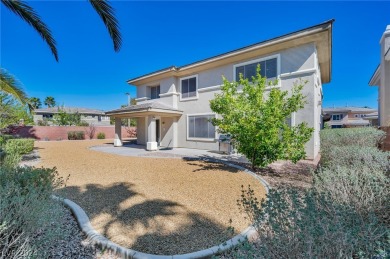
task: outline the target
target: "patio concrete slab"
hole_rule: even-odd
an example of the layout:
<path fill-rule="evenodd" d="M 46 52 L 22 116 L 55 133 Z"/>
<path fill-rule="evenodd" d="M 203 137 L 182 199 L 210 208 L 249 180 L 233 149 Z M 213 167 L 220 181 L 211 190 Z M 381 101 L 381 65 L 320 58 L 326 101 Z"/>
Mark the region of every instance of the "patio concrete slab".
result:
<path fill-rule="evenodd" d="M 226 161 L 231 161 L 247 163 L 248 161 L 244 156 L 236 154 L 229 155 L 216 151 L 205 150 L 184 148 L 160 148 L 156 151 L 147 151 L 143 145 L 129 144 L 119 147 L 115 147 L 111 145 L 101 145 L 90 147 L 91 150 L 113 154 L 124 156 L 141 157 L 165 158 L 194 159 L 216 159 Z"/>

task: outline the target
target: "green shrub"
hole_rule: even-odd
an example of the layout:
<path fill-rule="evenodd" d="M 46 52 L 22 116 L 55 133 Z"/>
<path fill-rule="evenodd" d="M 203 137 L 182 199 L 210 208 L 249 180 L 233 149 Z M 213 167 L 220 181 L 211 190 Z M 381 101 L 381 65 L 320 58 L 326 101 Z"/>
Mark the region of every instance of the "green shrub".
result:
<path fill-rule="evenodd" d="M 343 205 L 334 202 L 324 194 L 318 192 L 314 189 L 304 191 L 289 187 L 288 189 L 270 190 L 267 200 L 261 203 L 255 198 L 251 189 L 243 190 L 241 198 L 238 203 L 248 216 L 254 220 L 254 225 L 258 232 L 258 237 L 253 244 L 246 242 L 227 255 L 235 258 L 340 258 L 371 257 L 381 254 L 385 254 L 390 240 L 389 228 L 381 223 L 374 213 L 369 213 L 364 218 L 352 207 L 347 204 Z"/>
<path fill-rule="evenodd" d="M 34 139 L 9 139 L 6 143 L 4 147 L 4 151 L 8 154 L 17 154 L 21 155 L 30 153 L 33 150 L 34 146 Z"/>
<path fill-rule="evenodd" d="M 97 139 L 105 139 L 105 133 L 103 132 L 99 132 L 97 135 Z"/>
<path fill-rule="evenodd" d="M 10 139 L 16 138 L 14 136 L 10 135 L 8 135 L 0 134 L 0 148 L 5 146 L 6 142 Z"/>
<path fill-rule="evenodd" d="M 62 179 L 58 178 L 55 169 L 39 169 L 26 167 L 22 168 L 14 168 L 0 167 L 0 253 L 2 258 L 49 258 L 49 249 L 56 246 L 58 242 L 67 231 L 62 228 L 61 221 L 63 211 L 61 205 L 50 197 L 54 188 L 61 186 L 63 183 Z"/>
<path fill-rule="evenodd" d="M 85 135 L 84 131 L 69 131 L 68 133 L 67 131 L 68 137 L 68 139 L 71 140 L 83 140 L 85 139 Z"/>
<path fill-rule="evenodd" d="M 49 122 L 46 120 L 38 120 L 37 123 L 38 126 L 49 126 Z"/>
<path fill-rule="evenodd" d="M 363 128 L 351 128 L 331 129 L 327 129 L 321 130 L 320 134 L 321 138 L 321 150 L 323 151 L 336 146 L 343 146 L 352 145 L 366 147 L 377 147 L 383 140 L 386 134 L 386 133 L 380 130 L 370 127 L 365 127 Z"/>
<path fill-rule="evenodd" d="M 77 123 L 77 126 L 81 126 L 85 127 L 89 126 L 89 123 L 84 121 L 79 121 L 81 122 Z"/>

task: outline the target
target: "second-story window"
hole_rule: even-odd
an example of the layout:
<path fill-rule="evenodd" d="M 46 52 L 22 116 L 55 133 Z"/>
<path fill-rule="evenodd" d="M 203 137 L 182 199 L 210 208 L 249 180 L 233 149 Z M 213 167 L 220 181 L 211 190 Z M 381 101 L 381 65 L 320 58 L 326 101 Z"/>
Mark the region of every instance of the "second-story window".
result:
<path fill-rule="evenodd" d="M 151 87 L 151 99 L 155 99 L 160 98 L 160 86 L 153 86 L 155 87 Z"/>
<path fill-rule="evenodd" d="M 181 99 L 197 98 L 197 76 L 191 76 L 193 77 L 189 77 L 181 79 Z"/>
<path fill-rule="evenodd" d="M 278 61 L 276 57 L 272 58 L 253 62 L 249 63 L 249 62 L 237 65 L 235 68 L 236 77 L 236 81 L 239 81 L 239 75 L 242 74 L 244 79 L 249 79 L 247 80 L 252 81 L 252 76 L 256 77 L 257 70 L 257 66 L 260 65 L 260 72 L 261 76 L 271 80 L 276 79 L 277 75 L 277 63 Z"/>
<path fill-rule="evenodd" d="M 340 120 L 344 117 L 343 116 L 342 114 L 335 114 L 333 115 L 332 116 L 332 120 Z"/>

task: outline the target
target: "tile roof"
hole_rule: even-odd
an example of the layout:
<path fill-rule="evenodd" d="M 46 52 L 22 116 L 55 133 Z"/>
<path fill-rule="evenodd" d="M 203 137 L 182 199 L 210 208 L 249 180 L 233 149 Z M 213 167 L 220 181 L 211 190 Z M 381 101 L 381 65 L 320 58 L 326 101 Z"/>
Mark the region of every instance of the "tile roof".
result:
<path fill-rule="evenodd" d="M 133 105 L 118 109 L 105 112 L 107 114 L 119 112 L 129 112 L 146 110 L 151 109 L 167 110 L 172 111 L 176 111 L 181 112 L 180 110 L 176 109 L 171 106 L 167 105 L 157 101 L 152 101 L 148 102 L 143 102 L 139 104 L 135 105 Z"/>
<path fill-rule="evenodd" d="M 103 110 L 91 109 L 87 108 L 75 107 L 49 107 L 51 108 L 47 108 L 35 109 L 34 112 L 37 113 L 58 113 L 59 109 L 61 109 L 67 112 L 68 113 L 73 113 L 77 112 L 81 114 L 88 114 L 103 115 L 105 114 Z"/>
<path fill-rule="evenodd" d="M 377 110 L 376 109 L 360 107 L 347 106 L 345 107 L 329 107 L 323 108 L 323 113 L 341 112 L 377 112 Z"/>

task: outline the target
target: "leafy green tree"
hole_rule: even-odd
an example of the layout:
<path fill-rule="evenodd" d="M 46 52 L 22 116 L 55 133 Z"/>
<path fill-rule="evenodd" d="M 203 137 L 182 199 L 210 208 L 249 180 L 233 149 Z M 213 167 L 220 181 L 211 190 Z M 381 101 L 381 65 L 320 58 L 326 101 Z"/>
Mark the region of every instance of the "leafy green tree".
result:
<path fill-rule="evenodd" d="M 296 126 L 290 126 L 288 121 L 292 114 L 303 108 L 305 103 L 305 98 L 301 93 L 304 86 L 305 82 L 300 82 L 295 84 L 291 92 L 283 91 L 276 87 L 277 81 L 268 82 L 266 78 L 260 76 L 260 66 L 257 67 L 257 76 L 251 78 L 251 81 L 240 76 L 239 82 L 229 82 L 225 77 L 223 80 L 222 93 L 216 94 L 215 99 L 210 101 L 211 110 L 222 116 L 220 118 L 212 119 L 212 123 L 217 126 L 220 133 L 229 134 L 236 145 L 239 152 L 245 155 L 251 162 L 252 168 L 259 167 L 264 167 L 273 162 L 280 159 L 296 162 L 305 157 L 304 145 L 310 138 L 314 128 L 309 128 L 305 122 L 301 123 Z M 269 91 L 266 87 L 270 87 Z"/>
<path fill-rule="evenodd" d="M 29 102 L 31 106 L 34 110 L 37 109 L 41 108 L 42 104 L 41 100 L 40 99 L 40 98 L 35 97 L 31 97 L 29 100 Z"/>
<path fill-rule="evenodd" d="M 62 107 L 58 107 L 58 112 L 53 116 L 53 120 L 54 124 L 61 126 L 75 126 L 80 125 L 81 119 L 81 114 L 80 114 L 77 112 L 73 113 L 69 113 Z"/>
<path fill-rule="evenodd" d="M 25 124 L 29 124 L 33 122 L 32 116 L 29 112 L 28 106 L 22 104 L 12 96 L 12 95 L 0 92 L 0 129 L 3 129 L 12 124 L 18 124 L 22 119 Z"/>
<path fill-rule="evenodd" d="M 56 102 L 54 98 L 55 97 L 49 96 L 45 98 L 44 103 L 48 108 L 54 107 L 56 104 Z"/>

